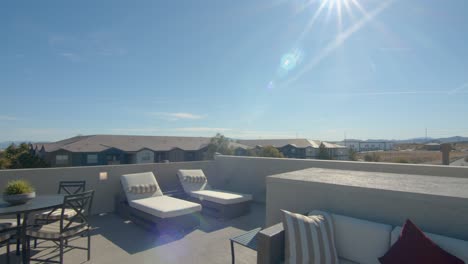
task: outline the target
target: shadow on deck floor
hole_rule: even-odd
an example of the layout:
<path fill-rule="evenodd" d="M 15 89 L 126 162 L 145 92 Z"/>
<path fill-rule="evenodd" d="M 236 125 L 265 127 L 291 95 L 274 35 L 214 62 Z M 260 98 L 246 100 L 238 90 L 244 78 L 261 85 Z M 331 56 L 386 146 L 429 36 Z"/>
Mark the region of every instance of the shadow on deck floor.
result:
<path fill-rule="evenodd" d="M 231 263 L 231 258 L 229 238 L 254 228 L 264 226 L 265 220 L 265 204 L 253 204 L 249 215 L 226 221 L 220 221 L 207 216 L 202 216 L 200 227 L 189 232 L 185 233 L 159 235 L 149 232 L 142 228 L 113 214 L 94 216 L 90 219 L 92 225 L 95 229 L 92 234 L 91 262 L 86 262 L 86 251 L 72 250 L 65 254 L 65 263 L 120 263 L 124 264 L 131 263 L 135 264 L 144 263 Z M 256 252 L 236 245 L 236 263 L 256 263 Z M 57 252 L 52 249 L 43 249 L 54 245 L 49 242 L 39 243 L 38 251 L 32 251 L 33 257 L 54 257 Z M 69 243 L 84 246 L 86 242 L 86 238 L 78 238 Z M 5 248 L 0 248 L 0 264 L 5 262 Z M 12 251 L 12 263 L 18 263 L 13 255 L 15 251 Z"/>

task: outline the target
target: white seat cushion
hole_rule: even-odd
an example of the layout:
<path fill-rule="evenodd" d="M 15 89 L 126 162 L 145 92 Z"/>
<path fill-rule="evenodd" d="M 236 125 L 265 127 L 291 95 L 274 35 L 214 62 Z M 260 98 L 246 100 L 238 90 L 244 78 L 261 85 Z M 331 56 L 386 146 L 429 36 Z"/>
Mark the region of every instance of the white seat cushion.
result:
<path fill-rule="evenodd" d="M 196 203 L 190 202 L 183 200 L 167 196 L 160 196 L 156 197 L 153 197 L 129 201 L 129 205 L 134 208 L 160 218 L 167 218 L 179 216 L 201 211 L 201 205 Z"/>
<path fill-rule="evenodd" d="M 339 264 L 360 264 L 352 261 L 351 261 L 341 258 L 339 258 Z"/>
<path fill-rule="evenodd" d="M 121 176 L 121 181 L 123 189 L 126 195 L 128 201 L 145 198 L 153 197 L 162 196 L 163 194 L 159 186 L 153 173 L 151 172 L 146 172 L 142 173 L 128 174 Z M 142 186 L 153 186 L 156 188 L 148 188 L 147 187 L 148 191 L 142 192 L 135 192 L 131 190 L 136 189 L 134 188 L 138 189 Z"/>
<path fill-rule="evenodd" d="M 466 263 L 468 263 L 468 241 L 461 240 L 440 235 L 424 232 L 424 234 L 432 240 L 436 244 L 441 248 L 451 254 L 457 257 L 462 260 Z M 391 233 L 391 245 L 393 245 L 398 239 L 402 231 L 402 227 L 397 226 L 399 227 L 395 227 Z"/>
<path fill-rule="evenodd" d="M 380 264 L 378 258 L 384 255 L 390 249 L 390 234 L 393 226 L 335 214 L 331 214 L 334 223 L 336 247 L 339 257 L 342 258 L 359 263 L 374 264 Z M 314 210 L 309 214 L 321 214 L 320 210 Z"/>
<path fill-rule="evenodd" d="M 229 192 L 214 190 L 202 190 L 200 191 L 193 191 L 188 194 L 193 197 L 202 200 L 206 200 L 212 202 L 225 205 L 230 204 L 234 204 L 248 201 L 252 200 L 252 195 Z"/>

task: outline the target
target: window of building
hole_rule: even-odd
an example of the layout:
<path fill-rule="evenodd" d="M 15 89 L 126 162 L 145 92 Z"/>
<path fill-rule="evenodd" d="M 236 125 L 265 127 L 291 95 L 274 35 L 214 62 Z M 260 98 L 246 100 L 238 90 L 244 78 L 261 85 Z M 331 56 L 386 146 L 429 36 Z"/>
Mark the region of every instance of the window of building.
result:
<path fill-rule="evenodd" d="M 141 160 L 144 161 L 150 161 L 151 157 L 150 152 L 144 152 L 141 157 Z"/>
<path fill-rule="evenodd" d="M 68 164 L 68 155 L 56 155 L 56 164 L 59 165 L 63 165 Z"/>
<path fill-rule="evenodd" d="M 96 154 L 88 154 L 87 157 L 87 163 L 89 164 L 93 164 L 98 163 L 98 155 Z"/>

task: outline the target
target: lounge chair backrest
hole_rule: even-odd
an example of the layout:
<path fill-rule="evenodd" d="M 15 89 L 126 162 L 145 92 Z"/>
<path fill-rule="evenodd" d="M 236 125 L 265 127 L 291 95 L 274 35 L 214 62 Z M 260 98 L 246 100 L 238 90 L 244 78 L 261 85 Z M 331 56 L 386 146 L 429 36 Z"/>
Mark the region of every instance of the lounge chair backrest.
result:
<path fill-rule="evenodd" d="M 121 176 L 121 181 L 123 189 L 126 195 L 128 201 L 136 200 L 146 198 L 153 197 L 162 196 L 163 194 L 159 186 L 153 173 L 151 172 L 145 172 L 143 173 L 127 174 Z"/>
<path fill-rule="evenodd" d="M 207 190 L 211 189 L 210 185 L 208 183 L 207 179 L 202 170 L 178 170 L 177 174 L 184 190 L 187 194 L 193 191 Z"/>

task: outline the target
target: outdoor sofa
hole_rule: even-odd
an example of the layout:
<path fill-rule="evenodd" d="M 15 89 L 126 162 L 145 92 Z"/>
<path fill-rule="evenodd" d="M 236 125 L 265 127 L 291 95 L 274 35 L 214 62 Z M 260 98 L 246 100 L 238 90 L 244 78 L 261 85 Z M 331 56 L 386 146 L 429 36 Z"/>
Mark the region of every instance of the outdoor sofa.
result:
<path fill-rule="evenodd" d="M 380 263 L 378 258 L 384 255 L 397 240 L 403 227 L 394 227 L 390 225 L 329 213 L 332 219 L 334 226 L 334 238 L 340 264 L 348 264 L 361 263 L 376 264 Z M 283 224 L 279 223 L 263 230 L 258 234 L 258 247 L 257 264 L 272 264 L 284 262 L 285 246 L 285 232 L 283 228 Z M 468 241 L 461 240 L 425 232 L 425 235 L 433 241 L 444 250 L 451 254 L 468 263 Z M 309 213 L 309 215 L 316 215 L 323 214 L 323 211 L 316 210 Z"/>
<path fill-rule="evenodd" d="M 142 173 L 121 175 L 121 182 L 124 195 L 119 196 L 117 203 L 117 212 L 122 216 L 131 220 L 135 223 L 142 226 L 147 229 L 162 232 L 170 230 L 190 230 L 200 225 L 198 215 L 201 210 L 201 205 L 196 203 L 164 195 L 163 194 L 155 177 L 152 172 L 146 172 Z"/>
<path fill-rule="evenodd" d="M 252 195 L 218 190 L 212 189 L 208 182 L 207 178 L 202 170 L 179 170 L 177 173 L 182 186 L 191 201 L 196 201 L 202 204 L 202 213 L 221 219 L 229 219 L 238 217 L 249 213 L 250 209 L 250 204 L 252 200 Z"/>

